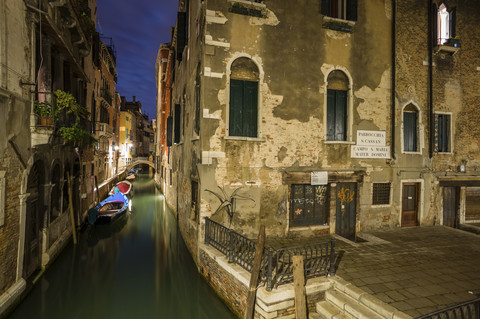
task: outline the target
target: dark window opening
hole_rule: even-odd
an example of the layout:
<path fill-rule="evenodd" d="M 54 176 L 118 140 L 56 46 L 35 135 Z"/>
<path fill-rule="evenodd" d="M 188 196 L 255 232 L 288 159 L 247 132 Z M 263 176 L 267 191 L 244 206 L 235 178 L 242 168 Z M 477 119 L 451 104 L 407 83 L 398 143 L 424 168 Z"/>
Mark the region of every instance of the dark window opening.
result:
<path fill-rule="evenodd" d="M 451 116 L 448 114 L 435 114 L 435 144 L 436 152 L 451 152 L 450 141 L 450 130 Z"/>
<path fill-rule="evenodd" d="M 357 0 L 322 0 L 321 14 L 334 18 L 352 21 L 357 21 Z"/>
<path fill-rule="evenodd" d="M 417 127 L 418 115 L 416 110 L 414 110 L 414 107 L 410 105 L 410 106 L 406 108 L 403 114 L 404 128 L 404 151 L 409 152 L 417 152 Z"/>
<path fill-rule="evenodd" d="M 290 210 L 290 226 L 315 225 L 327 225 L 329 220 L 329 190 L 328 185 L 316 185 L 294 184 L 291 187 Z"/>
<path fill-rule="evenodd" d="M 390 192 L 391 184 L 389 183 L 374 183 L 373 186 L 372 201 L 372 205 L 386 205 L 390 204 Z"/>

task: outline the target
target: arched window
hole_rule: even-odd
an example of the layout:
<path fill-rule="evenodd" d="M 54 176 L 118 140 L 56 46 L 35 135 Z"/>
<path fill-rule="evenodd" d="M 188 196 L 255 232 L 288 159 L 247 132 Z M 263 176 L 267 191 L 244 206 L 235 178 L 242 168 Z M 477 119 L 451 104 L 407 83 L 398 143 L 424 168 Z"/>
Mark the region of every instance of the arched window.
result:
<path fill-rule="evenodd" d="M 345 73 L 336 69 L 330 73 L 327 80 L 328 83 L 327 88 L 327 108 L 326 112 L 327 116 L 326 123 L 327 130 L 326 137 L 327 141 L 347 141 L 347 119 L 348 115 L 347 108 L 349 81 Z"/>
<path fill-rule="evenodd" d="M 259 71 L 255 63 L 252 60 L 242 57 L 235 60 L 231 65 L 229 113 L 229 136 L 252 137 L 257 137 L 258 133 L 258 93 Z"/>
<path fill-rule="evenodd" d="M 404 108 L 403 115 L 403 124 L 404 146 L 404 152 L 418 152 L 418 121 L 419 117 L 418 114 L 418 110 L 413 104 L 409 104 Z"/>

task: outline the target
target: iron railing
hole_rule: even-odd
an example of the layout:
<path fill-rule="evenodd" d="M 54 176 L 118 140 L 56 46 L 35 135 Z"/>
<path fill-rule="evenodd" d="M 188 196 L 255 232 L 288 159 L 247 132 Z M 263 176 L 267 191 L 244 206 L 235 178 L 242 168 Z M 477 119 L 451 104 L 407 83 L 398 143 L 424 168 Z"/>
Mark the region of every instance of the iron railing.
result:
<path fill-rule="evenodd" d="M 480 319 L 480 297 L 475 299 L 459 304 L 427 314 L 420 316 L 415 319 Z"/>
<path fill-rule="evenodd" d="M 301 246 L 275 249 L 270 247 L 265 247 L 262 259 L 260 274 L 261 282 L 265 283 L 267 290 L 278 287 L 278 285 L 293 282 L 293 256 L 298 255 L 304 256 L 304 271 L 306 279 L 320 276 L 335 275 L 335 241 L 333 239 L 327 242 L 323 242 Z M 256 242 L 243 236 L 228 228 L 206 217 L 205 228 L 205 244 L 210 245 L 226 255 L 228 262 L 237 264 L 250 273 L 253 266 L 253 260 L 256 248 Z"/>

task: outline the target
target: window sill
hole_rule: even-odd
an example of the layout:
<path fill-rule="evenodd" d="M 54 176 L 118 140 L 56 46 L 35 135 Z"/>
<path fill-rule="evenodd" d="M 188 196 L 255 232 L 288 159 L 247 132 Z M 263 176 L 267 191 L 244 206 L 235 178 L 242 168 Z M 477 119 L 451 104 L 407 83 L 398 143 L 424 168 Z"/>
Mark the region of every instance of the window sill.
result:
<path fill-rule="evenodd" d="M 454 153 L 450 151 L 448 152 L 435 152 L 435 155 L 453 155 Z"/>
<path fill-rule="evenodd" d="M 265 142 L 266 140 L 265 138 L 261 138 L 255 137 L 257 138 L 252 137 L 228 136 L 224 136 L 224 139 L 227 140 L 235 140 L 242 141 L 259 142 Z"/>
<path fill-rule="evenodd" d="M 422 155 L 422 153 L 420 152 L 402 151 L 402 154 L 411 155 Z"/>
<path fill-rule="evenodd" d="M 373 209 L 380 208 L 378 209 L 383 208 L 387 208 L 391 207 L 391 204 L 388 204 L 374 205 L 372 203 L 371 208 Z"/>
<path fill-rule="evenodd" d="M 355 142 L 351 141 L 334 141 L 326 140 L 322 142 L 325 144 L 340 144 L 351 145 L 355 145 Z"/>
<path fill-rule="evenodd" d="M 264 18 L 265 16 L 264 12 L 263 12 L 266 7 L 267 6 L 263 3 L 258 3 L 253 1 L 239 0 L 229 0 L 230 6 L 229 11 L 233 13 L 243 15 L 255 17 L 260 18 Z"/>
<path fill-rule="evenodd" d="M 331 30 L 343 32 L 352 33 L 355 25 L 355 21 L 346 20 L 337 18 L 327 17 L 329 16 L 324 16 L 323 19 L 323 27 Z"/>

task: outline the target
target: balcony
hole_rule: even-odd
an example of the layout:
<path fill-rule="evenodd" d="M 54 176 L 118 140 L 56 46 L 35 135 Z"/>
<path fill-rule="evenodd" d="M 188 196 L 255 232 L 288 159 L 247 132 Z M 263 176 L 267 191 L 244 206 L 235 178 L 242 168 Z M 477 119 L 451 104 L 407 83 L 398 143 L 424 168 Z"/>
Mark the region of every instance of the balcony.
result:
<path fill-rule="evenodd" d="M 454 38 L 450 38 L 446 39 L 440 38 L 437 42 L 437 46 L 435 46 L 435 53 L 448 53 L 452 55 L 456 54 L 459 50 L 461 46 L 461 42 L 460 38 L 456 37 Z"/>
<path fill-rule="evenodd" d="M 101 97 L 106 101 L 109 106 L 112 106 L 113 102 L 113 98 L 110 92 L 106 89 L 101 89 Z"/>
<path fill-rule="evenodd" d="M 50 92 L 39 92 L 35 101 L 33 111 L 30 118 L 31 138 L 32 147 L 34 147 L 51 143 L 53 139 L 56 127 L 56 123 L 59 119 L 59 111 L 56 105 L 55 96 Z"/>
<path fill-rule="evenodd" d="M 104 136 L 108 138 L 114 137 L 113 136 L 113 127 L 106 123 L 96 123 L 96 131 L 98 136 L 100 137 Z"/>

